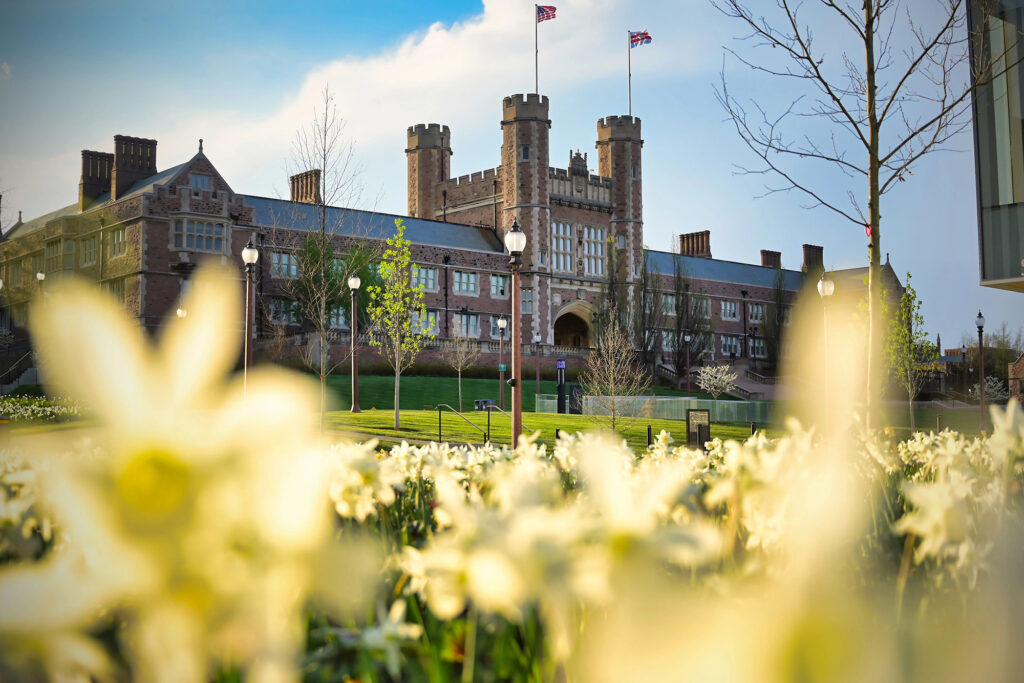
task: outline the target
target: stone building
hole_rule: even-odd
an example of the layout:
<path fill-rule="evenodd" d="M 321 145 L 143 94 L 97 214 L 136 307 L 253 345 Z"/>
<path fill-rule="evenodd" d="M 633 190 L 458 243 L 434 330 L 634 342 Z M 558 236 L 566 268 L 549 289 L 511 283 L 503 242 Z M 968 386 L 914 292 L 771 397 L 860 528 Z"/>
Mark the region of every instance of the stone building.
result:
<path fill-rule="evenodd" d="M 578 366 L 593 343 L 594 317 L 603 307 L 602 293 L 610 282 L 629 291 L 631 302 L 661 311 L 657 324 L 659 350 L 671 349 L 677 278 L 684 273 L 696 313 L 708 321 L 714 336 L 702 359 L 764 357 L 763 324 L 778 282 L 791 306 L 807 275 L 822 269 L 822 248 L 805 244 L 801 271 L 780 269 L 781 254 L 763 249 L 760 264 L 735 263 L 712 258 L 709 231 L 681 234 L 675 254 L 644 248 L 642 137 L 640 118 L 612 115 L 596 120 L 597 173 L 589 172 L 589 153 L 570 152 L 565 169 L 550 166 L 548 98 L 533 94 L 505 97 L 501 106 L 502 143 L 498 167 L 459 177 L 450 177 L 453 142 L 448 126 L 420 123 L 407 129 L 408 217 L 329 206 L 326 215 L 340 253 L 355 240 L 383 240 L 395 232 L 395 218 L 403 218 L 413 247 L 414 279 L 427 290 L 428 325 L 441 340 L 461 332 L 480 341 L 486 354 L 497 353 L 497 319 L 510 313 L 510 278 L 503 237 L 515 217 L 528 237 L 522 272 L 523 341 L 547 368 L 561 357 Z M 254 233 L 261 252 L 257 276 L 256 334 L 264 338 L 283 327 L 299 339 L 302 328 L 286 304 L 285 283 L 295 273 L 295 251 L 304 233 L 318 226 L 319 170 L 312 169 L 291 178 L 289 200 L 236 193 L 200 147 L 192 159 L 158 172 L 155 140 L 117 135 L 113 153 L 83 151 L 78 201 L 48 214 L 13 225 L 0 242 L 0 275 L 12 325 L 23 327 L 29 298 L 63 275 L 74 273 L 96 280 L 122 302 L 143 327 L 154 331 L 175 311 L 191 270 L 205 258 L 237 264 L 242 278 L 240 251 Z M 346 322 L 338 315 L 339 336 L 345 337 Z"/>

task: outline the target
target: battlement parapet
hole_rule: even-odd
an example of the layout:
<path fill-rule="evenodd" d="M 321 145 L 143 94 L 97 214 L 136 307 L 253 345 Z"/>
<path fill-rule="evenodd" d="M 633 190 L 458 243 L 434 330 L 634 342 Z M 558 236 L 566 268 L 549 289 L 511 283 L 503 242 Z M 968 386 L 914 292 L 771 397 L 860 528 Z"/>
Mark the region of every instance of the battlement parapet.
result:
<path fill-rule="evenodd" d="M 417 124 L 407 128 L 407 145 L 409 150 L 429 148 L 437 148 L 450 149 L 451 138 L 449 126 L 435 123 L 428 124 Z"/>
<path fill-rule="evenodd" d="M 627 116 L 608 116 L 598 120 L 597 125 L 598 143 L 615 140 L 627 140 L 642 141 L 641 128 L 641 121 L 639 117 Z"/>
<path fill-rule="evenodd" d="M 524 120 L 540 120 L 550 123 L 549 116 L 549 100 L 547 96 L 531 93 L 527 94 L 519 94 L 508 96 L 503 99 L 502 115 L 503 121 Z"/>
<path fill-rule="evenodd" d="M 610 189 L 612 184 L 612 179 L 595 174 L 590 174 L 587 178 L 587 184 L 591 186 Z M 567 169 L 548 167 L 548 178 L 551 180 L 561 180 L 568 181 L 573 177 Z"/>
<path fill-rule="evenodd" d="M 449 186 L 453 186 L 470 185 L 485 182 L 493 182 L 498 176 L 500 167 L 476 172 L 449 180 Z"/>

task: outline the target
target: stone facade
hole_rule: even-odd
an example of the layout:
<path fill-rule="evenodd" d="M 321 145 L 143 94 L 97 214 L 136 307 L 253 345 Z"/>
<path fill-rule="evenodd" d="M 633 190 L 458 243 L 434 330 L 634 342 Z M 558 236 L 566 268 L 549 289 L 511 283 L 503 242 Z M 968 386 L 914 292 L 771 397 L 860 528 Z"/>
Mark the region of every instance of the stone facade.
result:
<path fill-rule="evenodd" d="M 641 119 L 629 116 L 609 116 L 596 120 L 597 174 L 589 172 L 587 153 L 570 151 L 566 168 L 550 166 L 548 97 L 530 94 L 505 97 L 501 104 L 501 153 L 497 167 L 451 179 L 452 135 L 448 127 L 435 123 L 410 126 L 406 132 L 408 222 L 416 224 L 418 238 L 413 236 L 413 262 L 432 275 L 425 303 L 436 316 L 439 341 L 456 334 L 456 318 L 474 320 L 472 332 L 488 354 L 497 354 L 496 320 L 511 310 L 509 266 L 501 238 L 516 219 L 528 237 L 522 271 L 525 374 L 530 377 L 536 341 L 540 343 L 543 368 L 551 368 L 557 358 L 568 358 L 570 369 L 581 364 L 593 342 L 593 316 L 601 307 L 602 288 L 612 277 L 639 302 L 638 281 L 646 266 L 655 298 L 673 293 L 674 268 L 663 264 L 685 260 L 696 295 L 706 298 L 716 337 L 712 359 L 757 352 L 749 338 L 758 313 L 772 300 L 772 280 L 781 258 L 777 252 L 762 252 L 762 265 L 736 264 L 711 259 L 709 231 L 681 235 L 677 255 L 644 249 Z M 54 280 L 73 273 L 96 281 L 115 294 L 146 329 L 156 331 L 178 306 L 184 285 L 196 264 L 209 258 L 238 266 L 240 287 L 244 279 L 239 254 L 252 235 L 261 250 L 256 279 L 256 327 L 265 347 L 284 330 L 302 345 L 301 327 L 272 318 L 272 300 L 286 296 L 287 282 L 273 268 L 273 259 L 294 252 L 310 228 L 299 219 L 302 207 L 319 202 L 319 170 L 310 169 L 290 178 L 291 201 L 247 196 L 234 191 L 201 149 L 183 164 L 157 173 L 155 140 L 116 135 L 113 154 L 83 150 L 78 203 L 13 227 L 0 243 L 0 276 L 15 326 L 23 325 L 27 300 Z M 333 236 L 335 249 L 343 253 L 356 240 L 381 240 L 385 235 L 342 229 Z M 792 303 L 804 278 L 799 271 L 786 271 L 785 299 Z M 366 211 L 365 216 L 386 225 L 395 217 Z M 821 249 L 808 245 L 804 256 L 821 262 Z M 673 327 L 670 314 L 660 321 L 666 330 Z M 373 352 L 363 352 L 361 359 L 372 362 Z M 437 350 L 428 350 L 424 362 L 430 362 Z"/>

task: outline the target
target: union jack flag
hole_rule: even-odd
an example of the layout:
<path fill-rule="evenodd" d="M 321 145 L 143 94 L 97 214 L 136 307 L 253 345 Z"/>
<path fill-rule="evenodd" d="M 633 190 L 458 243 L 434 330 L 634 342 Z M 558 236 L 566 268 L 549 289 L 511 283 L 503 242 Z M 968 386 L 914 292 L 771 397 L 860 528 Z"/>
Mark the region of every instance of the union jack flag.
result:
<path fill-rule="evenodd" d="M 546 20 L 556 19 L 556 6 L 546 6 L 536 5 L 537 21 L 539 23 Z"/>
<path fill-rule="evenodd" d="M 648 44 L 652 42 L 652 39 L 648 31 L 644 30 L 645 31 L 629 32 L 630 49 L 631 49 L 644 44 Z"/>

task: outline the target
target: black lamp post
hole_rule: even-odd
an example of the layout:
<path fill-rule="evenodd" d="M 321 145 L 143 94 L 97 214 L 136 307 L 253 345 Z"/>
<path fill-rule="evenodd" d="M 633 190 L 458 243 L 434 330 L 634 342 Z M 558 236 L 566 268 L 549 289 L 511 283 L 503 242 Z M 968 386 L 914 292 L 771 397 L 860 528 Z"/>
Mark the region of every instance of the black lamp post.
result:
<path fill-rule="evenodd" d="M 978 330 L 979 348 L 978 358 L 979 370 L 979 397 L 980 419 L 980 428 L 984 429 L 986 425 L 985 408 L 985 381 L 984 366 L 983 343 L 983 332 L 985 320 L 980 310 L 975 321 Z"/>
<path fill-rule="evenodd" d="M 347 279 L 351 295 L 350 315 L 351 319 L 350 329 L 351 369 L 351 405 L 350 412 L 355 413 L 361 412 L 359 405 L 358 392 L 358 328 L 357 305 L 357 293 L 361 284 L 361 280 L 356 274 Z"/>
<path fill-rule="evenodd" d="M 817 290 L 822 301 L 823 309 L 823 373 L 825 387 L 824 396 L 824 411 L 825 425 L 827 429 L 829 418 L 829 398 L 828 375 L 829 360 L 828 351 L 827 299 L 833 295 L 835 285 L 834 281 L 823 272 L 822 276 L 817 284 Z"/>
<path fill-rule="evenodd" d="M 691 384 L 690 369 L 691 365 L 690 358 L 690 345 L 693 337 L 688 333 L 684 334 L 684 340 L 686 347 L 686 364 L 685 371 L 687 387 L 687 392 L 691 392 Z"/>
<path fill-rule="evenodd" d="M 255 267 L 259 257 L 259 253 L 255 246 L 254 235 L 250 235 L 247 246 L 242 249 L 241 256 L 245 265 L 246 275 L 244 336 L 243 354 L 243 390 L 247 393 L 247 374 L 252 362 L 252 306 L 251 308 L 253 278 Z"/>
<path fill-rule="evenodd" d="M 503 357 L 503 346 L 506 328 L 508 324 L 508 320 L 503 316 L 498 319 L 497 324 L 499 331 L 499 409 L 504 411 L 505 383 L 505 373 Z"/>
<path fill-rule="evenodd" d="M 505 245 L 510 254 L 509 264 L 512 271 L 512 309 L 511 314 L 512 330 L 511 334 L 512 354 L 512 376 L 508 382 L 512 387 L 512 445 L 515 449 L 522 430 L 522 388 L 521 384 L 522 368 L 521 309 L 520 272 L 522 262 L 522 254 L 526 245 L 526 235 L 520 228 L 517 218 L 513 218 L 511 229 L 504 237 Z"/>

